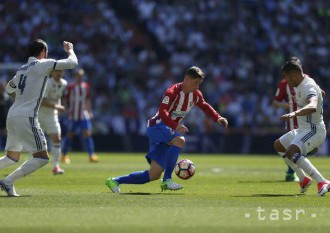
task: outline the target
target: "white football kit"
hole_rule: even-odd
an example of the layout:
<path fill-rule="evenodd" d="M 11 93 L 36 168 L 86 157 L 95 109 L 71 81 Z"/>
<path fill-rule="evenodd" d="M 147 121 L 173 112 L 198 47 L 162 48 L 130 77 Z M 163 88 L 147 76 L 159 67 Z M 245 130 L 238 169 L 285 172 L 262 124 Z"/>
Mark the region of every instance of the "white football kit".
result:
<path fill-rule="evenodd" d="M 13 79 L 9 81 L 6 89 L 9 94 L 15 93 L 15 100 L 13 104 L 10 108 L 7 116 L 7 120 L 6 124 L 8 133 L 7 136 L 6 150 L 20 152 L 24 146 L 25 151 L 35 153 L 40 151 L 47 150 L 47 144 L 42 130 L 38 121 L 38 112 L 45 90 L 47 80 L 51 71 L 55 69 L 62 70 L 75 68 L 78 64 L 76 56 L 73 52 L 67 59 L 56 60 L 52 59 L 38 59 L 34 57 L 29 57 L 28 62 L 19 69 Z"/>
<path fill-rule="evenodd" d="M 313 79 L 305 75 L 305 77 L 301 83 L 296 88 L 296 101 L 299 109 L 303 107 L 308 103 L 308 99 L 316 96 L 318 99 L 317 109 L 314 113 L 304 116 L 297 116 L 298 122 L 298 129 L 291 130 L 291 131 L 281 137 L 280 140 L 281 144 L 286 148 L 291 144 L 297 145 L 300 149 L 302 154 L 306 156 L 312 150 L 319 147 L 324 141 L 326 137 L 326 128 L 323 119 L 323 100 L 322 93 L 320 88 Z"/>
<path fill-rule="evenodd" d="M 42 129 L 48 134 L 56 134 L 60 135 L 61 134 L 61 130 L 58 118 L 58 110 L 44 106 L 41 106 L 39 112 L 38 119 L 40 123 Z M 67 85 L 67 81 L 61 78 L 59 82 L 56 81 L 52 78 L 50 78 L 47 83 L 44 98 L 48 101 L 53 104 L 61 104 L 61 99 L 63 96 Z"/>

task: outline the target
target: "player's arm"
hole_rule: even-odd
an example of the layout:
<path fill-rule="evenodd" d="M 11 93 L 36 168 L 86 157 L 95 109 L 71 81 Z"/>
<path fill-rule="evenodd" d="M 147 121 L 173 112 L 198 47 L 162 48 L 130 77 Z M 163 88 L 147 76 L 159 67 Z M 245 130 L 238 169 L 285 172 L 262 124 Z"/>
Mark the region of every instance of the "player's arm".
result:
<path fill-rule="evenodd" d="M 309 95 L 308 96 L 308 100 L 307 98 L 308 103 L 302 108 L 293 112 L 286 114 L 285 113 L 282 117 L 281 115 L 281 120 L 287 120 L 296 116 L 305 116 L 313 113 L 317 111 L 317 109 L 318 99 L 316 95 L 312 94 L 311 94 Z"/>
<path fill-rule="evenodd" d="M 78 65 L 78 60 L 73 49 L 73 44 L 69 42 L 65 41 L 64 40 L 63 45 L 64 51 L 68 54 L 68 58 L 55 61 L 52 70 L 58 69 L 59 70 L 72 69 L 77 67 Z"/>
<path fill-rule="evenodd" d="M 16 94 L 16 90 L 17 86 L 15 83 L 16 83 L 16 76 L 14 76 L 14 78 L 9 81 L 6 86 L 6 91 L 11 97 L 15 98 Z"/>
<path fill-rule="evenodd" d="M 198 98 L 199 98 L 196 104 L 201 110 L 215 122 L 220 125 L 223 124 L 227 129 L 228 125 L 228 120 L 220 115 L 212 106 L 205 101 L 201 92 L 198 93 Z"/>
<path fill-rule="evenodd" d="M 65 111 L 65 107 L 63 105 L 57 104 L 52 103 L 45 98 L 44 97 L 41 103 L 41 106 L 50 108 L 55 109 L 61 112 L 64 112 Z"/>

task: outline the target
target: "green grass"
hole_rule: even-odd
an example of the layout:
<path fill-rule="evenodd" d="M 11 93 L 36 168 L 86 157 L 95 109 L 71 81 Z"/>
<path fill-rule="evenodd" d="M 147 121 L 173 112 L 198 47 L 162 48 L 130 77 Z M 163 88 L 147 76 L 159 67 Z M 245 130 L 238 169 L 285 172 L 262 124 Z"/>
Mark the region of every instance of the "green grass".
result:
<path fill-rule="evenodd" d="M 184 185 L 184 190 L 173 192 L 160 192 L 159 181 L 154 182 L 143 185 L 121 185 L 122 194 L 112 194 L 104 184 L 106 178 L 110 176 L 123 175 L 138 170 L 147 169 L 147 164 L 142 154 L 99 154 L 101 163 L 95 164 L 88 163 L 86 154 L 71 154 L 72 165 L 62 165 L 66 172 L 63 176 L 52 176 L 50 164 L 33 174 L 20 180 L 16 184 L 16 190 L 22 196 L 18 198 L 6 198 L 4 192 L 0 192 L 0 232 L 44 232 L 48 233 L 55 232 L 180 232 L 269 232 L 326 232 L 330 226 L 330 193 L 323 197 L 316 197 L 316 184 L 314 183 L 306 195 L 299 195 L 298 184 L 283 182 L 286 169 L 282 160 L 277 156 L 191 155 L 182 154 L 180 158 L 190 158 L 197 166 L 198 172 L 191 180 L 183 181 L 175 177 L 175 181 Z M 311 158 L 311 160 L 326 177 L 330 177 L 330 158 Z M 0 176 L 4 176 L 15 168 L 11 167 L 0 171 Z M 259 219 L 257 209 L 265 210 L 259 215 L 266 220 Z"/>

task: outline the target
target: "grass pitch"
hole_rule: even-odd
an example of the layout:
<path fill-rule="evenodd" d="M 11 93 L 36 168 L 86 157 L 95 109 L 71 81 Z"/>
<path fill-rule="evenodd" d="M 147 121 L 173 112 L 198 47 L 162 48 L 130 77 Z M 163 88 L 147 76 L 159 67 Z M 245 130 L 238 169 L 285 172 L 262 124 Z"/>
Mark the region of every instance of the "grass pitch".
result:
<path fill-rule="evenodd" d="M 112 194 L 105 184 L 105 179 L 111 176 L 123 175 L 138 170 L 143 170 L 148 167 L 143 154 L 99 154 L 101 162 L 96 164 L 89 163 L 86 154 L 75 153 L 70 156 L 72 164 L 61 166 L 66 170 L 64 175 L 52 176 L 50 164 L 35 173 L 18 181 L 16 185 L 16 191 L 22 196 L 18 198 L 7 198 L 4 192 L 0 192 L 0 232 L 44 232 L 48 233 L 55 232 L 167 232 L 298 232 L 327 232 L 330 226 L 330 192 L 323 197 L 316 197 L 316 184 L 315 182 L 305 195 L 299 195 L 298 184 L 283 182 L 285 167 L 284 162 L 277 156 L 257 156 L 247 155 L 243 156 L 227 155 L 193 155 L 181 154 L 180 159 L 187 158 L 193 161 L 197 166 L 197 172 L 191 180 L 183 181 L 173 176 L 176 181 L 184 185 L 184 190 L 173 192 L 160 192 L 159 181 L 141 185 L 121 185 L 122 194 Z M 330 178 L 330 158 L 310 158 L 314 164 L 326 177 Z M 11 167 L 0 171 L 1 177 L 11 172 L 16 167 Z M 22 157 L 22 161 L 27 158 Z"/>

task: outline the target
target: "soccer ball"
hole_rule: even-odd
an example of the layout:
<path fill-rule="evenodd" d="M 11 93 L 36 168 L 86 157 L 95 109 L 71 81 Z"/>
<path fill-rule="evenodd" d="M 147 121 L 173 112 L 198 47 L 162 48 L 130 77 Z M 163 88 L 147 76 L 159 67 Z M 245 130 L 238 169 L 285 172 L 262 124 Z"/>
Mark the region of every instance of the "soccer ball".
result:
<path fill-rule="evenodd" d="M 187 159 L 182 159 L 184 160 L 179 161 L 176 165 L 174 170 L 176 175 L 180 178 L 185 180 L 190 178 L 195 174 L 195 170 L 196 170 L 195 166 L 193 162 Z"/>

